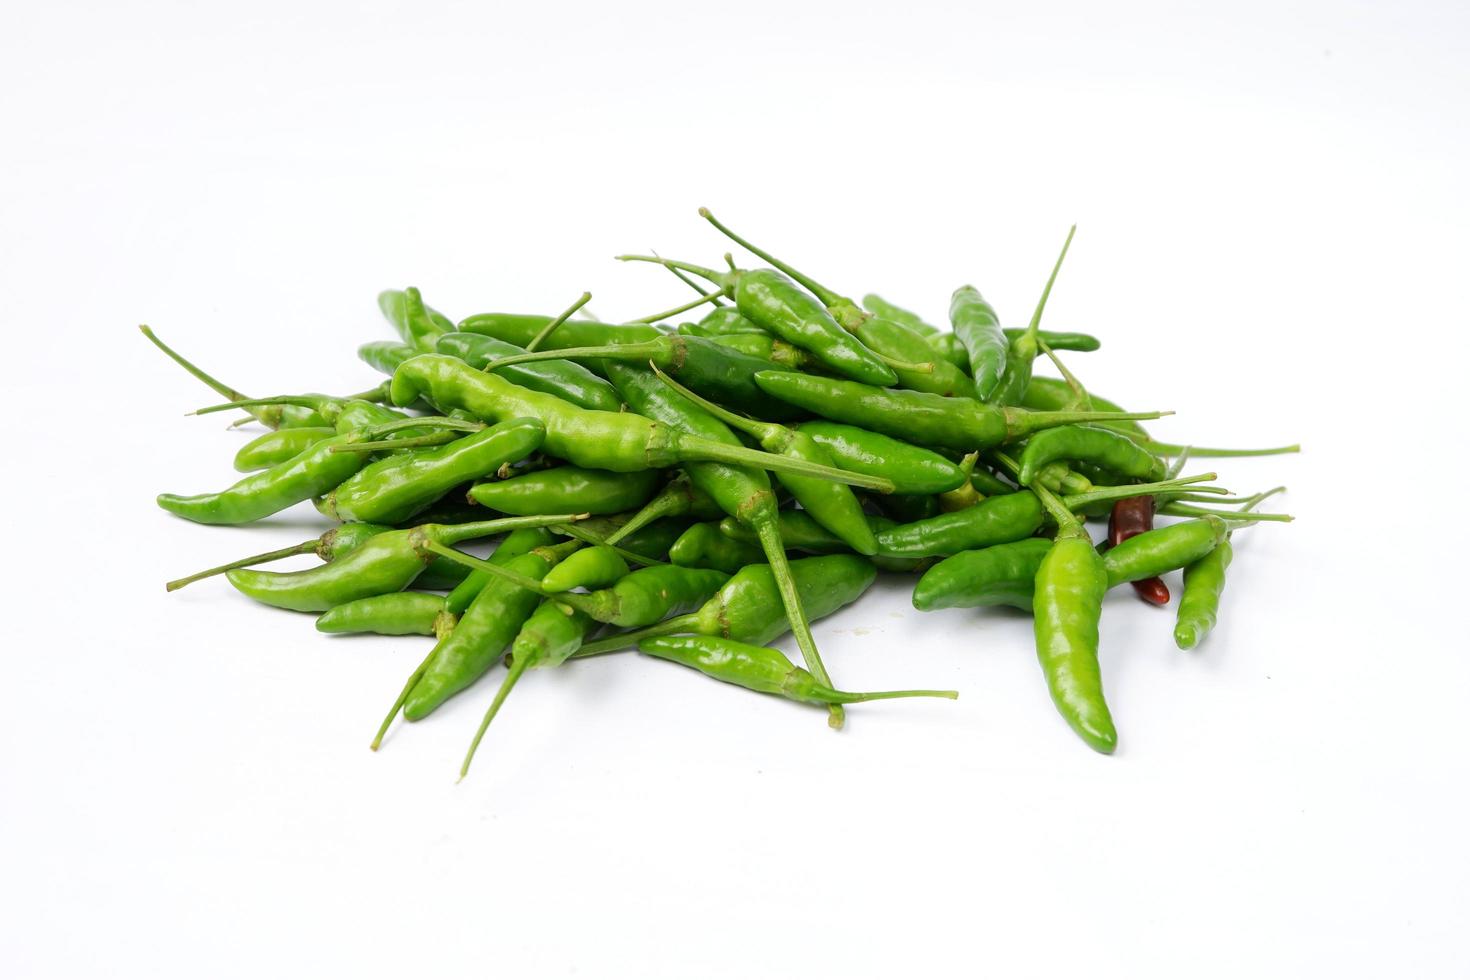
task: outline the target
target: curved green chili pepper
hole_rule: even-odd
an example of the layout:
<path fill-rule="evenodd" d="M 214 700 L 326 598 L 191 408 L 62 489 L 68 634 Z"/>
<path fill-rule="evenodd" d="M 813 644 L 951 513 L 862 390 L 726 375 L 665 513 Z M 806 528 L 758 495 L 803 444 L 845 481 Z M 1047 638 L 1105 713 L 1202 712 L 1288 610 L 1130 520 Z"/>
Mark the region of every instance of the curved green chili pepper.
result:
<path fill-rule="evenodd" d="M 330 562 L 354 550 L 375 535 L 394 529 L 388 526 L 362 523 L 349 523 L 329 530 L 318 537 L 293 545 L 239 559 L 177 579 L 167 582 L 165 590 L 171 592 L 197 581 L 224 573 L 233 569 L 253 566 L 297 555 L 316 554 L 323 562 Z"/>
<path fill-rule="evenodd" d="M 724 273 L 688 263 L 648 256 L 624 256 L 616 257 L 624 261 L 649 261 L 694 273 L 722 287 L 734 302 L 740 313 L 762 328 L 788 342 L 806 350 L 828 367 L 846 376 L 875 385 L 893 384 L 899 379 L 893 369 L 835 321 L 821 303 L 799 288 L 793 281 L 774 269 L 734 270 Z"/>
<path fill-rule="evenodd" d="M 616 472 L 572 466 L 560 466 L 502 480 L 475 484 L 469 491 L 469 497 L 480 505 L 507 514 L 533 514 L 551 511 L 583 511 L 594 514 L 607 514 L 625 511 L 648 502 L 662 482 L 662 473 L 652 469 L 627 472 Z"/>
<path fill-rule="evenodd" d="M 974 378 L 974 394 L 982 400 L 988 400 L 999 383 L 1005 369 L 1009 344 L 994 309 L 973 286 L 965 285 L 955 290 L 951 298 L 950 317 L 955 336 L 963 346 L 967 354 L 971 374 Z"/>
<path fill-rule="evenodd" d="M 789 566 L 781 536 L 777 501 L 766 473 L 758 469 L 719 462 L 688 462 L 683 466 L 691 481 L 715 501 L 722 511 L 753 530 L 774 573 L 794 633 L 808 668 L 824 683 L 830 683 L 812 635 Z M 607 366 L 612 380 L 630 407 L 681 433 L 696 433 L 702 444 L 740 446 L 739 440 L 727 426 L 661 382 L 649 369 L 609 362 Z M 842 726 L 844 716 L 841 708 L 834 708 L 828 721 L 835 728 Z"/>
<path fill-rule="evenodd" d="M 268 431 L 248 443 L 237 452 L 233 461 L 234 468 L 240 472 L 251 472 L 265 469 L 290 460 L 320 442 L 337 435 L 335 428 L 318 426 L 287 428 Z"/>
<path fill-rule="evenodd" d="M 778 368 L 825 373 L 826 369 L 807 352 L 770 335 L 763 332 L 757 333 L 735 333 L 719 335 L 709 338 L 714 343 L 734 351 L 769 362 Z M 793 412 L 788 406 L 782 406 L 779 411 Z"/>
<path fill-rule="evenodd" d="M 457 358 L 425 354 L 407 361 L 396 371 L 391 388 L 395 402 L 407 404 L 426 392 L 436 404 L 452 404 L 489 423 L 515 417 L 539 418 L 547 428 L 544 451 L 577 466 L 621 472 L 667 467 L 692 460 L 714 461 L 820 477 L 881 490 L 891 489 L 887 481 L 748 449 L 731 437 L 731 444 L 702 437 L 637 414 L 588 411 L 545 394 L 524 389 L 494 375 L 475 371 Z M 609 372 L 619 365 L 608 362 Z"/>
<path fill-rule="evenodd" d="M 1086 743 L 1099 752 L 1110 753 L 1116 748 L 1117 733 L 1103 695 L 1098 657 L 1098 625 L 1109 578 L 1103 563 L 1083 525 L 1043 488 L 1039 493 L 1059 525 L 1058 535 L 1037 569 L 1033 599 L 1034 629 L 1038 656 L 1054 703 L 1065 720 Z"/>
<path fill-rule="evenodd" d="M 780 531 L 787 550 L 820 555 L 851 553 L 845 542 L 819 524 L 802 510 L 783 510 L 779 516 Z M 868 522 L 879 542 L 879 552 L 870 559 L 880 571 L 903 573 L 918 571 L 929 563 L 927 558 L 914 558 L 885 553 L 881 540 L 882 532 L 897 526 L 894 521 L 886 517 L 869 515 Z M 727 518 L 718 524 L 721 533 L 737 541 L 753 542 L 757 540 L 753 532 L 733 519 Z"/>
<path fill-rule="evenodd" d="M 579 549 L 552 568 L 541 580 L 541 588 L 548 593 L 568 592 L 580 588 L 594 590 L 610 586 L 631 573 L 630 566 L 617 549 L 604 545 Z"/>
<path fill-rule="evenodd" d="M 770 398 L 755 384 L 754 375 L 760 371 L 776 369 L 772 360 L 744 354 L 732 348 L 698 336 L 671 334 L 638 343 L 559 349 L 520 354 L 499 359 L 491 363 L 488 369 L 499 373 L 500 369 L 561 358 L 583 361 L 616 360 L 640 364 L 651 363 L 709 397 L 745 411 L 767 414 L 774 406 L 782 418 L 792 418 L 801 413 L 787 405 L 772 406 Z"/>
<path fill-rule="evenodd" d="M 681 324 L 677 332 L 706 337 L 754 333 L 770 336 L 766 331 L 742 315 L 735 307 L 716 306 L 696 323 Z M 683 276 L 677 269 L 670 269 L 677 275 Z"/>
<path fill-rule="evenodd" d="M 1136 535 L 1113 546 L 1102 555 L 1110 587 L 1153 577 L 1188 566 L 1216 549 L 1227 538 L 1228 526 L 1220 517 L 1209 516 L 1156 528 Z"/>
<path fill-rule="evenodd" d="M 1122 434 L 1105 428 L 1082 425 L 1068 425 L 1041 431 L 1030 437 L 1021 453 L 1019 479 L 1022 484 L 1031 484 L 1041 468 L 1055 461 L 1081 462 L 1093 465 L 1131 479 L 1154 481 L 1164 478 L 1165 467 L 1162 461 Z"/>
<path fill-rule="evenodd" d="M 382 532 L 348 554 L 322 567 L 285 573 L 235 568 L 226 574 L 232 585 L 250 598 L 276 607 L 316 613 L 355 599 L 400 591 L 417 579 L 435 555 L 428 547 L 439 542 L 452 544 L 521 527 L 567 523 L 576 520 L 579 515 L 555 515 L 532 518 L 514 517 L 461 525 L 424 525 L 411 529 Z"/>
<path fill-rule="evenodd" d="M 747 565 L 763 562 L 764 554 L 758 545 L 750 541 L 739 540 L 721 533 L 718 523 L 707 522 L 692 525 L 673 543 L 668 552 L 669 559 L 673 564 L 686 567 L 717 569 L 728 574 L 734 574 Z"/>
<path fill-rule="evenodd" d="M 600 622 L 622 627 L 647 626 L 671 615 L 678 615 L 696 608 L 714 594 L 729 576 L 716 570 L 666 565 L 649 566 L 630 573 L 610 587 L 586 593 L 549 593 L 538 577 L 522 575 L 507 566 L 495 566 L 441 545 L 430 543 L 426 547 L 435 553 L 504 579 L 519 587 L 567 605 L 590 616 Z"/>
<path fill-rule="evenodd" d="M 452 322 L 424 304 L 419 290 L 415 286 L 402 290 L 385 290 L 378 295 L 379 308 L 406 344 L 421 352 L 432 352 L 437 338 L 454 328 Z"/>
<path fill-rule="evenodd" d="M 877 548 L 860 502 L 848 485 L 778 473 L 776 479 L 787 488 L 812 518 L 838 536 L 859 554 L 873 555 Z M 836 465 L 827 450 L 811 436 L 801 431 L 770 422 L 762 422 L 737 415 L 701 397 L 678 383 L 653 366 L 652 370 L 667 385 L 724 424 L 755 439 L 766 451 L 829 466 Z"/>
<path fill-rule="evenodd" d="M 397 523 L 424 509 L 453 487 L 497 471 L 502 465 L 524 459 L 540 447 L 545 437 L 545 427 L 536 419 L 511 419 L 465 436 L 441 447 L 384 458 L 367 465 L 324 496 L 325 512 L 339 519 Z M 584 508 L 547 506 L 534 513 L 565 512 Z M 523 514 L 527 512 L 498 508 L 504 513 Z"/>
<path fill-rule="evenodd" d="M 541 342 L 540 349 L 555 349 L 646 341 L 662 335 L 662 331 L 646 324 L 611 324 L 580 320 L 566 320 L 555 327 Z M 525 348 L 556 318 L 542 315 L 489 313 L 474 315 L 459 322 L 458 329 L 462 332 L 481 334 Z"/>
<path fill-rule="evenodd" d="M 637 646 L 642 653 L 694 668 L 713 678 L 757 692 L 778 695 L 794 701 L 822 706 L 885 699 L 916 697 L 958 698 L 956 691 L 916 690 L 855 693 L 839 691 L 820 683 L 807 671 L 795 666 L 781 651 L 719 637 L 705 636 L 679 636 L 644 639 Z"/>
<path fill-rule="evenodd" d="M 571 360 L 547 360 L 536 364 L 497 365 L 490 369 L 507 380 L 526 388 L 553 395 L 586 409 L 617 412 L 621 409 L 621 400 L 609 383 L 587 368 Z M 477 369 L 485 370 L 494 361 L 527 354 L 524 348 L 486 335 L 464 332 L 443 335 L 436 344 L 436 352 L 458 357 Z"/>
<path fill-rule="evenodd" d="M 456 617 L 446 611 L 444 596 L 422 592 L 401 592 L 361 598 L 329 609 L 316 620 L 316 630 L 326 633 L 373 633 L 383 635 L 434 635 L 445 632 L 453 627 Z"/>
<path fill-rule="evenodd" d="M 758 372 L 756 382 L 769 394 L 837 422 L 846 423 L 923 445 L 952 449 L 963 453 L 989 448 L 1045 428 L 1080 422 L 1108 421 L 1120 418 L 1156 418 L 1166 413 L 1038 412 L 1007 406 L 983 404 L 969 399 L 948 398 L 912 390 L 878 388 L 842 379 L 818 377 L 794 372 Z"/>
<path fill-rule="evenodd" d="M 802 423 L 797 427 L 826 449 L 834 464 L 846 470 L 886 478 L 894 482 L 894 495 L 935 494 L 956 489 L 964 483 L 965 475 L 960 467 L 937 453 L 891 437 L 849 425 L 819 419 Z"/>
<path fill-rule="evenodd" d="M 917 610 L 928 611 L 945 608 L 1008 605 L 1028 612 L 1032 610 L 1036 574 L 1052 543 L 1048 539 L 1033 537 L 975 550 L 963 551 L 944 559 L 926 571 L 913 590 L 912 603 Z"/>
<path fill-rule="evenodd" d="M 764 646 L 790 630 L 781 592 L 768 564 L 751 564 L 740 569 L 698 611 L 666 620 L 641 630 L 616 635 L 586 644 L 576 656 L 591 656 L 627 648 L 647 637 L 686 633 L 724 637 Z M 877 571 L 871 561 L 854 555 L 838 554 L 792 560 L 789 566 L 803 608 L 812 621 L 820 619 L 859 599 L 875 581 Z"/>

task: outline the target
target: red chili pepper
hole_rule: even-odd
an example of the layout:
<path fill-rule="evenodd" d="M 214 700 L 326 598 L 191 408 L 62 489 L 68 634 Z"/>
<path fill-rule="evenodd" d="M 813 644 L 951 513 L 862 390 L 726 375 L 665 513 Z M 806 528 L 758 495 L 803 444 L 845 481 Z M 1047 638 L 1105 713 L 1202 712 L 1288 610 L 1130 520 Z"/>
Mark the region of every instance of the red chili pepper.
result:
<path fill-rule="evenodd" d="M 1132 537 L 1152 529 L 1155 510 L 1154 498 L 1150 496 L 1124 498 L 1115 503 L 1110 516 L 1108 538 L 1110 546 L 1115 546 Z M 1131 582 L 1135 591 L 1145 601 L 1158 606 L 1167 605 L 1170 600 L 1169 590 L 1161 578 L 1154 577 Z"/>

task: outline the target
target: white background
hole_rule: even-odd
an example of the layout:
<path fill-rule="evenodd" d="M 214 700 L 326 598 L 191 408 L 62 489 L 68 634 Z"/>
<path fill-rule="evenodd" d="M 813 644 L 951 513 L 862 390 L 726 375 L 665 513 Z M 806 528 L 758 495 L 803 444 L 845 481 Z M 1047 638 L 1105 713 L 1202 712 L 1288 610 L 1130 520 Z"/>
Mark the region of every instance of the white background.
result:
<path fill-rule="evenodd" d="M 11 4 L 0 41 L 0 273 L 5 295 L 4 689 L 0 726 L 0 973 L 8 977 L 390 976 L 873 977 L 948 974 L 1033 977 L 1464 976 L 1470 861 L 1466 838 L 1464 499 L 1467 13 L 1448 3 L 1026 4 L 266 4 Z M 609 261 L 629 249 L 711 261 L 725 246 L 693 213 L 700 204 L 850 294 L 876 290 L 939 319 L 954 285 L 974 280 L 1013 324 L 1023 324 L 1069 222 L 1081 225 L 1046 322 L 1102 335 L 1105 349 L 1070 362 L 1096 390 L 1133 405 L 1179 411 L 1157 431 L 1202 443 L 1303 442 L 1303 456 L 1220 464 L 1225 481 L 1245 491 L 1285 481 L 1297 524 L 1242 532 L 1219 631 L 1196 653 L 1173 649 L 1170 616 L 1118 591 L 1105 607 L 1103 672 L 1122 738 L 1115 758 L 1094 756 L 1055 717 L 1018 615 L 914 612 L 899 579 L 817 629 L 830 666 L 846 687 L 956 686 L 961 701 L 863 706 L 835 736 L 819 712 L 761 698 L 631 654 L 527 676 L 486 741 L 471 779 L 455 784 L 456 763 L 492 689 L 482 685 L 369 754 L 365 743 L 427 641 L 320 638 L 307 617 L 253 606 L 218 580 L 165 596 L 164 579 L 321 530 L 308 506 L 247 529 L 198 528 L 159 512 L 152 495 L 222 487 L 243 434 L 182 413 L 213 399 L 137 336 L 141 321 L 246 391 L 352 390 L 374 382 L 353 347 L 390 334 L 373 305 L 377 290 L 413 283 L 444 311 L 556 311 L 585 288 L 602 318 L 634 317 L 687 295 L 661 271 Z"/>

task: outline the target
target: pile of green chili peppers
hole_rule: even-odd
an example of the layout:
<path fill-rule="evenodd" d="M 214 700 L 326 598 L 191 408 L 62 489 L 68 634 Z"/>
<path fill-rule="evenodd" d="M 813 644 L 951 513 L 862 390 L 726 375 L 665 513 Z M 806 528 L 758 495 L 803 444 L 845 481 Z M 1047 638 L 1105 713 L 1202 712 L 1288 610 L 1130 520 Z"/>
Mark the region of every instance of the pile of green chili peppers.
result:
<path fill-rule="evenodd" d="M 1057 353 L 1097 351 L 1100 341 L 1088 334 L 1042 330 L 1039 323 L 1076 228 L 1070 231 L 1026 327 L 1009 327 L 973 285 L 953 291 L 947 332 L 872 293 L 855 302 L 746 241 L 702 209 L 701 216 L 762 264 L 741 269 L 727 253 L 723 268 L 652 256 L 618 257 L 661 265 L 694 289 L 697 299 L 653 315 L 610 324 L 583 315 L 587 294 L 558 316 L 484 312 L 455 322 L 427 305 L 416 288 L 382 292 L 377 303 L 398 338 L 364 343 L 358 357 L 388 378 L 351 395 L 295 394 L 253 398 L 211 376 L 142 327 L 150 341 L 224 400 L 195 414 L 236 411 L 265 430 L 235 453 L 238 481 L 218 492 L 157 497 L 170 514 L 204 524 L 248 524 L 309 500 L 334 525 L 308 541 L 229 562 L 168 583 L 170 591 L 216 574 L 257 603 L 314 614 L 319 632 L 426 636 L 427 655 L 410 673 L 371 745 L 376 749 L 397 718 L 418 721 L 504 663 L 507 667 L 460 769 L 465 772 L 488 726 L 526 670 L 628 649 L 680 664 L 736 686 L 818 706 L 841 728 L 846 705 L 895 697 L 957 697 L 941 689 L 850 692 L 834 686 L 809 624 L 858 600 L 881 574 L 917 576 L 912 603 L 919 610 L 1007 605 L 1031 614 L 1042 676 L 1063 719 L 1095 750 L 1112 753 L 1118 737 L 1100 682 L 1099 625 L 1106 592 L 1125 583 L 1155 606 L 1172 601 L 1162 575 L 1183 570 L 1174 635 L 1180 649 L 1194 649 L 1216 624 L 1235 530 L 1291 517 L 1257 509 L 1274 492 L 1234 497 L 1208 473 L 1181 475 L 1188 458 L 1294 453 L 1299 448 L 1209 449 L 1159 442 L 1140 423 L 1168 413 L 1127 411 L 1085 387 Z M 282 572 L 271 563 L 295 555 L 316 555 L 321 564 Z M 802 665 L 769 644 L 791 631 Z M 495 542 L 487 559 L 462 549 L 467 542 Z M 1108 538 L 1095 544 L 1087 521 L 1107 521 Z M 673 318 L 708 304 L 701 320 L 673 324 Z M 1061 378 L 1033 372 L 1049 360 Z"/>

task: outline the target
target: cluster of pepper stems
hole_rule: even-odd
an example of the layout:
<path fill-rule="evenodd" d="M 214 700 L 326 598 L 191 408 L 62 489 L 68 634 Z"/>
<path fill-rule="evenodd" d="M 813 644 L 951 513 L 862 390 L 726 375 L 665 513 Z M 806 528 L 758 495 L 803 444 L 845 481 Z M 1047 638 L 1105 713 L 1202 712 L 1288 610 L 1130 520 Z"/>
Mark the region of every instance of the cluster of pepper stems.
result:
<path fill-rule="evenodd" d="M 1154 441 L 1139 423 L 1167 412 L 1129 412 L 1086 389 L 1055 352 L 1098 350 L 1096 337 L 1040 329 L 1043 310 L 1076 228 L 1071 230 L 1026 328 L 1009 328 L 973 286 L 954 291 L 948 333 L 873 294 L 851 301 L 748 243 L 701 209 L 703 218 L 770 267 L 714 269 L 648 255 L 618 258 L 662 264 L 701 294 L 694 302 L 617 325 L 578 317 L 588 293 L 559 316 L 482 313 L 455 323 L 425 304 L 417 289 L 384 291 L 378 303 L 401 340 L 364 344 L 358 356 L 391 379 L 355 396 L 296 395 L 252 398 L 209 375 L 142 328 L 152 342 L 228 401 L 196 413 L 242 410 L 268 430 L 236 453 L 235 468 L 249 474 L 223 492 L 157 498 L 165 511 L 203 524 L 247 524 L 308 500 L 339 525 L 302 544 L 231 562 L 169 583 L 169 591 L 221 572 L 237 590 L 266 605 L 317 614 L 321 632 L 434 636 L 434 647 L 411 674 L 371 744 L 375 750 L 398 715 L 417 722 L 503 661 L 509 667 L 462 764 L 463 775 L 490 723 L 525 670 L 632 648 L 749 689 L 825 707 L 837 728 L 849 703 L 908 696 L 957 697 L 954 691 L 845 692 L 833 686 L 809 624 L 857 600 L 881 573 L 919 574 L 912 601 L 918 610 L 1005 605 L 1031 612 L 1040 667 L 1061 716 L 1094 749 L 1111 753 L 1118 739 L 1099 679 L 1099 622 L 1105 592 L 1127 582 L 1149 603 L 1171 601 L 1162 573 L 1184 569 L 1174 637 L 1181 650 L 1195 647 L 1215 623 L 1236 528 L 1291 517 L 1254 509 L 1273 492 L 1232 498 L 1211 473 L 1180 476 L 1188 457 L 1294 453 L 1296 445 L 1260 450 L 1199 449 Z M 288 572 L 258 567 L 300 553 L 319 555 L 324 565 Z M 488 561 L 455 546 L 504 534 Z M 792 631 L 804 668 L 768 644 Z M 706 303 L 714 306 L 699 322 L 660 323 Z M 1097 547 L 1084 524 L 1107 518 L 1108 539 Z M 1032 374 L 1043 354 L 1056 364 L 1061 380 Z M 1156 513 L 1183 519 L 1155 528 Z"/>

